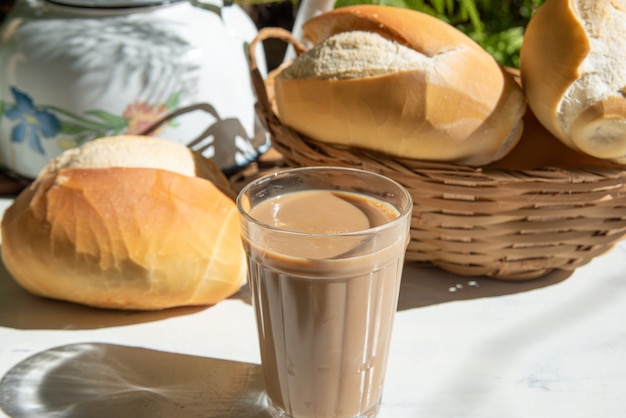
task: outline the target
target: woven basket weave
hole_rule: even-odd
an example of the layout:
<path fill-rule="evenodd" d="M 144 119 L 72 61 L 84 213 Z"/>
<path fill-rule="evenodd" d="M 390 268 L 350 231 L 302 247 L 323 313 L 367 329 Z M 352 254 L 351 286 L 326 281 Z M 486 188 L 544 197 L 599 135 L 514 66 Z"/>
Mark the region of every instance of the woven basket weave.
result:
<path fill-rule="evenodd" d="M 626 169 L 619 167 L 558 168 L 520 169 L 478 168 L 452 164 L 393 158 L 365 150 L 341 148 L 311 140 L 282 124 L 276 114 L 272 96 L 273 83 L 270 76 L 264 81 L 251 58 L 251 73 L 258 100 L 257 112 L 272 137 L 273 145 L 283 156 L 288 166 L 341 166 L 358 168 L 382 174 L 396 180 L 408 189 L 414 201 L 414 212 L 411 227 L 411 239 L 406 255 L 408 261 L 432 264 L 450 272 L 466 276 L 485 276 L 505 280 L 524 280 L 537 278 L 557 269 L 571 271 L 608 250 L 626 234 Z M 292 44 L 299 55 L 305 48 L 292 38 L 289 33 L 272 29 L 262 30 L 249 49 L 253 58 L 256 43 L 271 37 L 282 39 Z"/>

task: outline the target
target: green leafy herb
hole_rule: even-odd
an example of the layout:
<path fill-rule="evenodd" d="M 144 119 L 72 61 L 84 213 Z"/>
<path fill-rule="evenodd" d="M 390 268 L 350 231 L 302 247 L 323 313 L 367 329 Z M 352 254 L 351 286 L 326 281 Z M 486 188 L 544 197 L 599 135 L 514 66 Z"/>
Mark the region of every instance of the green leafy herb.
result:
<path fill-rule="evenodd" d="M 359 4 L 374 4 L 406 8 L 420 11 L 436 17 L 454 26 L 466 34 L 478 43 L 500 63 L 506 66 L 519 68 L 519 54 L 523 39 L 524 30 L 531 16 L 545 0 L 337 0 L 335 7 Z"/>

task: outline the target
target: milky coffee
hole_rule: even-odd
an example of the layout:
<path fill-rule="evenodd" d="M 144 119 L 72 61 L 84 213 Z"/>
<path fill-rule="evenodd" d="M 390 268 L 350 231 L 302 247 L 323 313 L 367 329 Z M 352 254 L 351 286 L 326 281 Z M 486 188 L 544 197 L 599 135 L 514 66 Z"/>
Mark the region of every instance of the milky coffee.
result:
<path fill-rule="evenodd" d="M 286 417 L 303 418 L 326 418 L 373 417 L 377 412 L 382 392 L 392 325 L 396 307 L 408 228 L 406 221 L 395 230 L 379 233 L 374 229 L 399 217 L 399 211 L 392 205 L 377 199 L 353 193 L 314 190 L 290 193 L 261 202 L 249 211 L 249 216 L 267 227 L 245 231 L 243 239 L 249 261 L 249 284 L 256 311 L 262 362 L 270 408 L 284 411 Z"/>

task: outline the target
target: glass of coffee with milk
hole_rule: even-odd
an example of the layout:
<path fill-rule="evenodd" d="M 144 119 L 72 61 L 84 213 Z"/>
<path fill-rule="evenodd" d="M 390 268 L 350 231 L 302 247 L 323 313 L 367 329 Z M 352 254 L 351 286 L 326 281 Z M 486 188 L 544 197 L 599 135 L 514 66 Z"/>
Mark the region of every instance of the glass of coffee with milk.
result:
<path fill-rule="evenodd" d="M 333 167 L 308 167 L 289 169 L 254 180 L 242 189 L 237 199 L 241 222 L 242 240 L 247 253 L 249 287 L 256 316 L 261 357 L 269 411 L 273 417 L 296 418 L 341 418 L 374 417 L 379 411 L 405 252 L 409 241 L 412 200 L 407 190 L 395 181 L 377 174 L 357 169 Z"/>

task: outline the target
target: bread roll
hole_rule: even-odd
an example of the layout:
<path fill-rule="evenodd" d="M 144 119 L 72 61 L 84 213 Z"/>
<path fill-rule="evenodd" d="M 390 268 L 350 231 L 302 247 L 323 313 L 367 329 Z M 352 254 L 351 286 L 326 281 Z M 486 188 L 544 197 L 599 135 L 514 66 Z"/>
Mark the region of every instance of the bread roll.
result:
<path fill-rule="evenodd" d="M 597 158 L 605 159 L 626 165 L 626 65 L 626 0 L 547 0 L 535 13 L 527 26 L 520 56 L 520 66 L 523 86 L 530 106 L 541 123 L 554 135 L 569 147 Z"/>
<path fill-rule="evenodd" d="M 47 166 L 32 185 L 23 191 L 5 213 L 2 223 L 2 256 L 7 270 L 27 290 L 37 295 L 104 308 L 151 310 L 187 305 L 214 304 L 236 292 L 244 282 L 246 270 L 245 255 L 240 240 L 239 223 L 234 201 L 216 186 L 227 187 L 227 181 L 209 160 L 197 156 L 185 147 L 166 140 L 135 136 L 102 138 L 66 152 Z M 196 177 L 198 173 L 212 180 Z"/>
<path fill-rule="evenodd" d="M 614 163 L 609 161 L 595 158 L 568 147 L 553 135 L 538 121 L 530 108 L 524 115 L 524 128 L 522 136 L 516 147 L 503 158 L 486 166 L 488 168 L 495 168 L 507 170 L 527 170 L 552 168 L 575 169 L 579 168 L 616 167 Z"/>
<path fill-rule="evenodd" d="M 281 123 L 315 140 L 339 145 L 380 151 L 390 156 L 478 165 L 483 165 L 503 157 L 517 142 L 522 132 L 522 118 L 526 107 L 523 93 L 515 81 L 487 52 L 465 35 L 450 25 L 426 14 L 406 9 L 382 6 L 360 5 L 331 10 L 310 20 L 303 26 L 303 34 L 314 46 L 279 73 L 274 82 L 276 105 Z"/>

